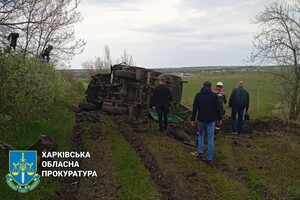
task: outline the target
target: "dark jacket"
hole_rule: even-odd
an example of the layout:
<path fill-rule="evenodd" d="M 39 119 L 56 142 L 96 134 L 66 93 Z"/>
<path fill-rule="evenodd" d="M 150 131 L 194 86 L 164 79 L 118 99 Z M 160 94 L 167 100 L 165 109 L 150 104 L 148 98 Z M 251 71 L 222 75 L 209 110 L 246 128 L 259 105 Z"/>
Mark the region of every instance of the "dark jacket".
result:
<path fill-rule="evenodd" d="M 171 92 L 169 88 L 164 84 L 159 84 L 155 89 L 153 94 L 153 98 L 154 106 L 159 107 L 168 106 L 171 101 L 173 100 Z"/>
<path fill-rule="evenodd" d="M 220 120 L 222 119 L 220 107 L 218 98 L 217 94 L 213 93 L 210 87 L 203 87 L 200 92 L 196 94 L 193 105 L 193 110 L 191 120 L 194 122 L 197 114 L 197 119 L 201 122 L 209 123 L 213 122 L 217 119 Z"/>
<path fill-rule="evenodd" d="M 221 112 L 223 111 L 223 107 L 225 107 L 222 105 L 227 103 L 226 95 L 225 93 L 222 89 L 218 88 L 213 89 L 215 90 L 211 90 L 218 95 L 219 102 L 221 110 Z"/>
<path fill-rule="evenodd" d="M 248 111 L 249 105 L 249 101 L 250 101 L 249 97 L 249 93 L 243 88 L 242 87 L 238 87 L 233 89 L 229 100 L 229 106 L 234 108 L 238 108 L 245 109 L 246 107 L 246 111 Z"/>

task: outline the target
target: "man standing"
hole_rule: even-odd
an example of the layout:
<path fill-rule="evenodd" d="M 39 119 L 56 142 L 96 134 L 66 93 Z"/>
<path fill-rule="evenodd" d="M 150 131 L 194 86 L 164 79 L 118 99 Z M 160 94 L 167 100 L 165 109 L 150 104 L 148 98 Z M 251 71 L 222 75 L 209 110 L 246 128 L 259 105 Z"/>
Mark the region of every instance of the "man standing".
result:
<path fill-rule="evenodd" d="M 166 80 L 165 78 L 161 78 L 159 81 L 159 85 L 155 88 L 153 97 L 154 101 L 154 109 L 156 109 L 158 116 L 160 131 L 166 131 L 168 127 L 168 119 L 169 107 L 169 103 L 173 100 L 171 92 L 169 88 L 169 87 L 166 86 Z M 164 121 L 163 119 L 164 117 Z"/>
<path fill-rule="evenodd" d="M 242 133 L 243 121 L 244 110 L 245 110 L 247 114 L 249 107 L 249 94 L 244 88 L 244 84 L 241 80 L 240 82 L 239 80 L 238 87 L 233 89 L 229 100 L 229 105 L 231 108 L 231 121 L 233 134 L 240 134 Z M 236 114 L 238 114 L 238 125 L 236 125 Z"/>
<path fill-rule="evenodd" d="M 224 104 L 228 103 L 227 102 L 226 96 L 224 91 L 223 90 L 223 86 L 224 86 L 222 82 L 218 82 L 216 85 L 216 87 L 214 90 L 213 88 L 213 92 L 217 94 L 218 96 L 220 106 L 220 110 L 222 115 L 225 115 Z M 217 130 L 221 130 L 219 129 L 221 128 L 216 126 L 215 129 Z"/>
<path fill-rule="evenodd" d="M 218 97 L 215 93 L 212 92 L 211 87 L 211 82 L 206 81 L 200 92 L 196 94 L 193 105 L 193 110 L 191 120 L 192 127 L 195 125 L 195 119 L 197 114 L 198 126 L 198 155 L 200 159 L 203 159 L 204 147 L 204 129 L 206 129 L 208 140 L 207 138 L 208 143 L 207 162 L 211 164 L 213 159 L 214 149 L 214 131 L 216 118 L 219 125 L 222 123 L 222 116 L 220 111 L 220 107 Z"/>

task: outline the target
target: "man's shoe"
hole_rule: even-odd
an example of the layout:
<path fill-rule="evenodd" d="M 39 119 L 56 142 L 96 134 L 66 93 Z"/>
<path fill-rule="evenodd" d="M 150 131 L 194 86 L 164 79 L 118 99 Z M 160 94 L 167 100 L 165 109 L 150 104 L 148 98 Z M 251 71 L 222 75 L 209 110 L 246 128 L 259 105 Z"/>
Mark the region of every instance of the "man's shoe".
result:
<path fill-rule="evenodd" d="M 238 133 L 237 132 L 233 132 L 230 134 L 234 135 L 238 135 Z"/>
<path fill-rule="evenodd" d="M 214 162 L 211 160 L 206 160 L 206 163 L 211 166 L 215 166 Z"/>
<path fill-rule="evenodd" d="M 190 153 L 192 156 L 197 157 L 199 155 L 197 151 L 194 151 Z"/>
<path fill-rule="evenodd" d="M 220 130 L 220 127 L 215 127 L 215 130 Z"/>
<path fill-rule="evenodd" d="M 202 162 L 203 160 L 203 153 L 198 153 L 198 157 Z"/>

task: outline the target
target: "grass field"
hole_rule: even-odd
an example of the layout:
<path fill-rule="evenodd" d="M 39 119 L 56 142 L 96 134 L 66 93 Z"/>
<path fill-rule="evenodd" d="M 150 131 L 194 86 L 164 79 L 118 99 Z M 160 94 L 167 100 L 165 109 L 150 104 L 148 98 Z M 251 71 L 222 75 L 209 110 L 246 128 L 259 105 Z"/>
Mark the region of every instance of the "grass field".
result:
<path fill-rule="evenodd" d="M 245 89 L 249 92 L 250 98 L 250 105 L 249 112 L 252 117 L 272 116 L 272 110 L 278 109 L 278 105 L 281 105 L 279 95 L 279 91 L 274 84 L 271 74 L 264 74 L 252 72 L 251 73 L 233 74 L 216 75 L 212 74 L 200 75 L 196 77 L 184 78 L 189 83 L 185 83 L 183 92 L 182 103 L 186 105 L 191 108 L 192 106 L 195 95 L 199 92 L 205 81 L 211 81 L 213 85 L 212 87 L 214 88 L 217 82 L 222 81 L 224 85 L 224 91 L 226 92 L 227 100 L 229 99 L 232 89 L 237 86 L 238 81 L 243 81 L 245 84 Z M 229 108 L 228 104 L 225 108 L 228 114 Z"/>

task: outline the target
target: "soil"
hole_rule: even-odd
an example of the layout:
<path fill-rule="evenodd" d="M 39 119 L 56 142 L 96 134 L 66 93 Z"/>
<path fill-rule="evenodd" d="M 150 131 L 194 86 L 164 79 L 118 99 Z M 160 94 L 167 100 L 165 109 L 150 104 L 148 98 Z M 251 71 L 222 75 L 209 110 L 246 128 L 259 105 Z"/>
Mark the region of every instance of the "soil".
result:
<path fill-rule="evenodd" d="M 71 151 L 90 151 L 93 157 L 97 157 L 98 162 L 90 162 L 80 161 L 80 165 L 84 169 L 91 169 L 95 170 L 99 173 L 97 179 L 91 179 L 84 181 L 77 178 L 65 178 L 60 181 L 60 186 L 56 194 L 55 199 L 84 199 L 85 196 L 79 188 L 80 185 L 83 181 L 89 189 L 91 199 L 116 199 L 116 195 L 120 186 L 116 185 L 111 179 L 112 175 L 111 167 L 112 159 L 112 154 L 107 137 L 101 128 L 101 115 L 106 114 L 99 111 L 91 111 L 87 112 L 79 109 L 75 109 L 76 119 L 76 125 L 73 132 L 72 139 Z M 154 129 L 128 116 L 119 116 L 114 117 L 116 123 L 119 127 L 120 131 L 131 145 L 138 155 L 145 168 L 150 172 L 152 181 L 157 189 L 159 199 L 195 199 L 201 196 L 205 198 L 201 192 L 206 191 L 209 197 L 215 192 L 205 184 L 201 179 L 198 172 L 191 169 L 184 169 L 190 165 L 180 163 L 174 155 L 169 155 L 169 151 L 165 150 L 164 158 L 174 163 L 174 169 L 168 168 L 161 165 L 148 147 L 149 140 L 152 140 L 148 133 Z M 288 134 L 292 134 L 299 135 L 300 126 L 297 124 L 289 124 L 279 119 L 264 119 L 245 121 L 244 125 L 243 138 L 237 137 L 232 139 L 232 147 L 244 146 L 251 149 L 251 143 L 249 141 L 254 136 L 263 135 L 272 132 L 282 132 Z M 229 176 L 234 180 L 245 185 L 249 185 L 249 181 L 245 175 L 243 167 L 237 171 L 232 170 L 229 166 L 220 160 L 216 159 L 213 167 L 219 171 Z M 196 140 L 197 127 L 191 127 L 189 123 L 183 123 L 172 128 L 178 128 L 191 136 L 192 140 Z M 225 119 L 221 128 L 221 134 L 231 132 L 230 119 Z M 189 150 L 195 150 L 195 147 L 181 147 L 185 145 L 174 140 L 171 143 L 181 148 L 186 148 Z M 264 187 L 257 191 L 266 198 L 268 192 Z M 95 142 L 99 145 L 95 148 L 89 147 L 84 142 Z M 166 133 L 168 136 L 172 137 L 170 134 Z M 179 173 L 175 177 L 174 173 Z M 218 199 L 218 195 L 213 197 Z M 216 139 L 219 139 L 217 134 Z"/>
<path fill-rule="evenodd" d="M 151 178 L 159 194 L 159 199 L 189 199 L 184 197 L 188 196 L 183 193 L 175 187 L 172 178 L 162 171 L 153 156 L 147 149 L 145 143 L 145 137 L 142 136 L 147 133 L 147 129 L 145 129 L 143 124 L 133 123 L 133 118 L 126 116 L 116 116 L 115 119 L 120 128 L 121 132 L 127 140 L 128 140 L 139 156 L 143 164 L 150 173 L 151 174 Z"/>
<path fill-rule="evenodd" d="M 72 140 L 71 144 L 70 151 L 88 151 L 91 155 L 91 159 L 75 159 L 79 161 L 80 170 L 95 170 L 98 177 L 86 178 L 88 177 L 74 178 L 59 178 L 60 185 L 54 198 L 55 199 L 73 200 L 80 199 L 116 199 L 115 195 L 118 186 L 116 186 L 110 178 L 112 173 L 110 164 L 112 156 L 107 142 L 107 138 L 101 128 L 101 113 L 97 111 L 84 111 L 80 109 L 74 108 L 74 110 L 76 117 L 76 124 L 74 128 L 71 140 Z M 92 141 L 103 148 L 99 149 L 95 148 L 91 149 L 88 144 Z M 88 191 L 80 190 L 80 188 L 88 188 Z"/>

